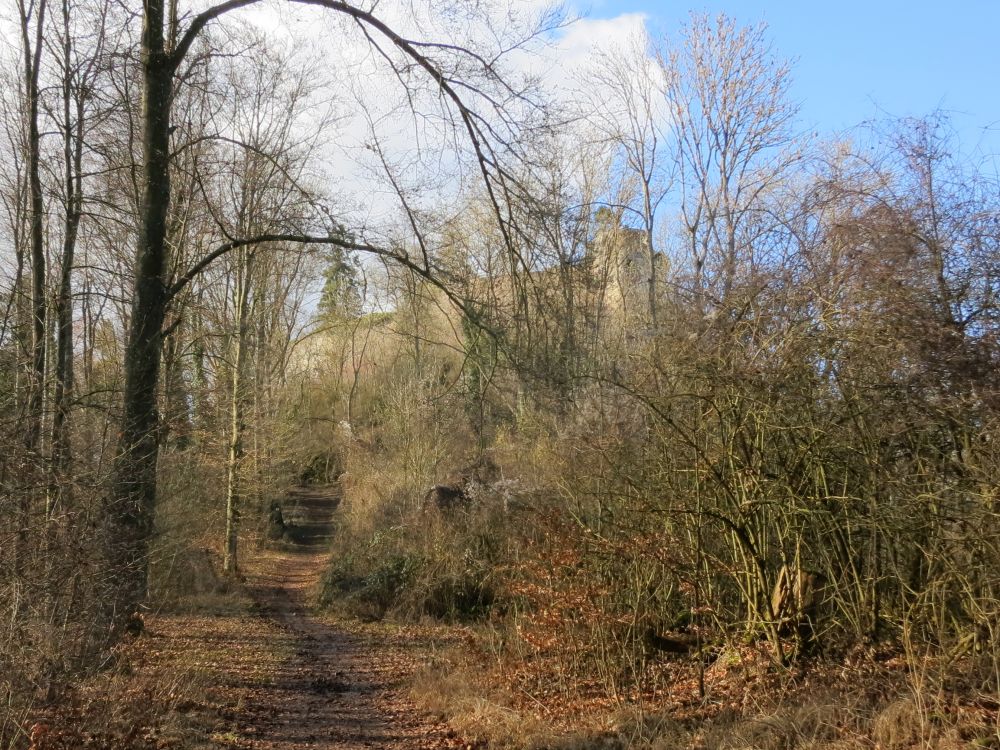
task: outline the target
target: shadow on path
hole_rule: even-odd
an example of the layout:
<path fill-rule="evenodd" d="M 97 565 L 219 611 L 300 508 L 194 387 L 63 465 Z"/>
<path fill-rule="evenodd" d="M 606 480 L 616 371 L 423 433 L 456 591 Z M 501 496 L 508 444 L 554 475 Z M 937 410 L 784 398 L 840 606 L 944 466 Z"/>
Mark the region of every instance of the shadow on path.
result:
<path fill-rule="evenodd" d="M 267 648 L 282 658 L 261 677 L 231 673 L 232 687 L 239 688 L 244 697 L 236 713 L 233 730 L 225 739 L 234 747 L 264 750 L 302 748 L 385 748 L 389 750 L 459 747 L 444 725 L 416 713 L 401 682 L 405 671 L 394 657 L 390 643 L 377 643 L 350 632 L 331 617 L 313 610 L 316 588 L 329 560 L 333 516 L 339 501 L 337 488 L 321 488 L 299 488 L 290 492 L 284 507 L 286 521 L 295 527 L 298 545 L 287 545 L 281 550 L 260 549 L 246 553 L 247 588 L 255 604 L 256 616 L 267 620 L 274 638 Z"/>

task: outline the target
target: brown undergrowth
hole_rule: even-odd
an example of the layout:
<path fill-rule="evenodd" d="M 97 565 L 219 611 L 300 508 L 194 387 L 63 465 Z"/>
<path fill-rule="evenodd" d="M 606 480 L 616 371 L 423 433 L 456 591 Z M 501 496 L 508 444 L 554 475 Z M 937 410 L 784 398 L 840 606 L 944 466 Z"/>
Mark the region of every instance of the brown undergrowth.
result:
<path fill-rule="evenodd" d="M 319 491 L 302 493 L 286 506 L 309 542 L 298 546 L 245 544 L 243 577 L 239 582 L 209 586 L 219 566 L 216 554 L 200 549 L 190 556 L 198 565 L 178 564 L 193 571 L 208 562 L 213 570 L 196 574 L 204 584 L 190 588 L 190 597 L 171 597 L 169 610 L 147 615 L 142 633 L 122 644 L 103 667 L 22 716 L 20 735 L 9 746 L 18 750 L 133 750 L 198 750 L 205 748 L 288 750 L 303 748 L 341 749 L 367 747 L 401 750 L 465 748 L 466 744 L 446 724 L 417 710 L 405 689 L 421 658 L 440 649 L 441 627 L 349 622 L 314 608 L 320 574 L 329 562 L 327 523 L 336 498 Z"/>
<path fill-rule="evenodd" d="M 205 746 L 205 740 L 224 727 L 230 711 L 213 691 L 218 682 L 218 663 L 222 655 L 219 644 L 231 640 L 235 643 L 267 642 L 267 633 L 259 632 L 266 624 L 251 618 L 251 600 L 239 589 L 215 592 L 210 603 L 206 592 L 197 590 L 190 609 L 204 612 L 211 609 L 213 614 L 191 614 L 180 601 L 174 601 L 171 614 L 149 614 L 140 637 L 130 637 L 109 654 L 101 669 L 70 682 L 45 702 L 39 701 L 23 717 L 20 730 L 10 747 L 37 750 L 71 750 L 79 747 L 101 750 L 198 748 Z M 232 659 L 239 661 L 240 650 L 226 648 L 227 669 L 233 669 Z M 262 669 L 258 652 L 254 657 L 254 669 Z"/>
<path fill-rule="evenodd" d="M 931 654 L 924 660 L 893 630 L 866 639 L 845 636 L 836 615 L 824 609 L 815 642 L 797 643 L 794 628 L 779 634 L 789 666 L 781 666 L 762 628 L 746 621 L 732 599 L 720 598 L 714 608 L 697 602 L 706 585 L 691 572 L 696 561 L 644 516 L 623 508 L 619 525 L 586 523 L 572 490 L 581 473 L 559 464 L 560 483 L 545 484 L 560 456 L 573 455 L 570 450 L 543 453 L 544 440 L 536 440 L 531 451 L 496 450 L 491 456 L 504 468 L 506 498 L 486 491 L 461 509 L 420 508 L 420 489 L 447 471 L 420 480 L 390 449 L 353 448 L 338 539 L 342 555 L 333 561 L 325 592 L 333 604 L 358 616 L 421 622 L 431 615 L 449 623 L 458 643 L 427 656 L 411 688 L 418 705 L 448 720 L 456 732 L 478 746 L 515 749 L 576 748 L 827 750 L 854 748 L 888 750 L 1000 748 L 1000 721 L 996 697 L 982 693 L 992 682 L 993 657 L 987 641 L 978 655 L 971 646 L 961 655 L 928 639 L 914 639 Z M 490 592 L 489 606 L 463 607 L 469 599 L 450 590 L 452 606 L 440 607 L 441 582 L 464 576 Z M 725 586 L 721 572 L 711 582 Z"/>
<path fill-rule="evenodd" d="M 460 733 L 487 747 L 526 750 L 594 750 L 598 749 L 689 750 L 834 750 L 852 748 L 888 750 L 1000 748 L 1000 722 L 997 698 L 964 691 L 934 690 L 919 683 L 901 652 L 859 648 L 840 661 L 809 660 L 790 670 L 778 670 L 762 647 L 752 646 L 724 651 L 704 671 L 705 696 L 699 693 L 699 668 L 692 660 L 663 658 L 649 665 L 644 687 L 611 697 L 598 680 L 567 680 L 560 658 L 549 654 L 516 660 L 497 658 L 495 630 L 467 631 L 461 644 L 428 659 L 412 690 L 420 706 L 447 718 Z"/>

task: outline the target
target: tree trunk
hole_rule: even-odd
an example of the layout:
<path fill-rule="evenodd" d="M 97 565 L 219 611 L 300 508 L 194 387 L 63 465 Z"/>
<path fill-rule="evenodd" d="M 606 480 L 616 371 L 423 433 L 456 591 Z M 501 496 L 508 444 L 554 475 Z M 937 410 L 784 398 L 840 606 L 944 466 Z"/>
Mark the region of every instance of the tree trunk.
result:
<path fill-rule="evenodd" d="M 25 455 L 30 473 L 35 469 L 43 416 L 43 397 L 46 351 L 45 298 L 44 210 L 40 168 L 39 91 L 39 75 L 46 5 L 45 0 L 40 0 L 34 10 L 19 2 L 20 29 L 22 37 L 25 94 L 27 107 L 26 172 L 28 187 L 28 228 L 30 275 L 30 354 L 27 370 L 25 398 L 23 406 L 24 427 L 23 436 Z M 22 571 L 27 553 L 31 514 L 35 493 L 27 490 L 21 492 L 18 507 L 19 518 L 13 560 L 15 574 Z M 20 478 L 30 487 L 29 475 Z M 31 25 L 33 12 L 35 24 L 33 38 Z"/>
<path fill-rule="evenodd" d="M 164 0 L 146 0 L 141 56 L 144 83 L 142 110 L 143 144 L 142 196 L 140 226 L 134 273 L 134 293 L 124 360 L 124 393 L 119 440 L 112 472 L 112 485 L 105 502 L 104 515 L 107 559 L 105 608 L 111 637 L 117 636 L 147 595 L 147 555 L 153 530 L 158 450 L 157 390 L 159 374 L 162 328 L 169 297 L 163 275 L 166 267 L 166 221 L 170 198 L 169 163 L 169 121 L 171 105 L 173 66 L 164 49 Z"/>
<path fill-rule="evenodd" d="M 73 342 L 72 272 L 75 259 L 75 250 L 82 210 L 82 158 L 84 123 L 84 103 L 81 97 L 76 100 L 75 127 L 71 119 L 73 99 L 71 85 L 72 46 L 69 23 L 70 7 L 68 1 L 63 1 L 64 60 L 63 102 L 64 134 L 63 147 L 65 196 L 63 249 L 60 282 L 55 304 L 57 334 L 53 404 L 52 445 L 52 461 L 53 483 L 49 512 L 50 517 L 68 493 L 65 481 L 71 461 L 71 450 L 68 425 L 70 401 L 74 385 Z"/>
<path fill-rule="evenodd" d="M 28 382 L 28 394 L 26 412 L 25 446 L 29 453 L 37 452 L 41 429 L 45 363 L 46 355 L 45 292 L 44 211 L 40 167 L 39 96 L 39 73 L 46 6 L 45 0 L 39 0 L 36 13 L 33 42 L 30 33 L 30 18 L 22 3 L 21 25 L 24 60 L 25 89 L 28 110 L 27 163 L 30 209 L 31 320 L 31 359 Z"/>
<path fill-rule="evenodd" d="M 237 327 L 236 345 L 233 367 L 231 395 L 231 414 L 230 435 L 227 468 L 227 495 L 224 561 L 223 567 L 225 572 L 231 574 L 237 572 L 237 553 L 240 513 L 243 500 L 241 481 L 241 466 L 243 455 L 243 437 L 245 426 L 243 383 L 246 356 L 250 286 L 251 285 L 253 251 L 244 249 L 239 252 L 236 289 Z"/>

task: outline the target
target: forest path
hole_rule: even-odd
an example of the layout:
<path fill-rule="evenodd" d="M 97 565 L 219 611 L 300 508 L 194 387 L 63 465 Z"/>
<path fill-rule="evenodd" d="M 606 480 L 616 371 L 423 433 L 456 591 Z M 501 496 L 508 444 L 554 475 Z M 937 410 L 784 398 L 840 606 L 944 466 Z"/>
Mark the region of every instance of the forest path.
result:
<path fill-rule="evenodd" d="M 243 554 L 247 589 L 254 602 L 255 629 L 267 635 L 246 640 L 227 674 L 224 659 L 216 663 L 223 669 L 222 680 L 239 698 L 231 713 L 231 730 L 214 740 L 225 747 L 261 750 L 384 748 L 388 750 L 464 747 L 442 723 L 421 715 L 408 698 L 405 683 L 414 666 L 388 631 L 358 629 L 314 608 L 316 594 L 331 553 L 332 521 L 339 499 L 336 488 L 298 488 L 290 492 L 284 507 L 286 523 L 291 525 L 299 543 L 279 550 L 263 547 Z"/>

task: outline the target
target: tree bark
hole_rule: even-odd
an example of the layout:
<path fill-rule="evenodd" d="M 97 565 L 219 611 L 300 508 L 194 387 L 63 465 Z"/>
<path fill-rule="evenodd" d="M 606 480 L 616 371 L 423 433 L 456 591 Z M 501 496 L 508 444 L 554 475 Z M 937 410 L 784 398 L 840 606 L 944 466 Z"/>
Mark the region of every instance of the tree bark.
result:
<path fill-rule="evenodd" d="M 148 551 L 153 532 L 158 451 L 158 424 L 157 397 L 163 324 L 169 297 L 163 274 L 166 267 L 166 223 L 170 198 L 169 153 L 169 123 L 172 95 L 173 61 L 166 53 L 164 41 L 164 0 L 146 0 L 141 52 L 144 85 L 141 118 L 143 134 L 142 196 L 140 226 L 134 273 L 134 291 L 124 365 L 124 393 L 119 439 L 112 472 L 112 485 L 105 502 L 106 563 L 105 580 L 109 590 L 104 600 L 110 635 L 116 637 L 146 597 Z"/>
<path fill-rule="evenodd" d="M 44 224 L 44 210 L 40 169 L 39 95 L 39 73 L 46 6 L 45 0 L 40 0 L 36 9 L 34 38 L 32 42 L 29 12 L 21 4 L 21 27 L 24 58 L 25 93 L 27 101 L 28 151 L 27 168 L 30 210 L 31 323 L 31 353 L 26 410 L 25 446 L 29 453 L 37 452 L 41 429 L 46 347 L 46 334 Z"/>
<path fill-rule="evenodd" d="M 236 289 L 237 327 L 231 389 L 231 417 L 227 472 L 227 493 L 225 541 L 223 569 L 228 574 L 236 573 L 238 567 L 237 556 L 239 525 L 243 495 L 241 479 L 241 465 L 244 452 L 243 441 L 245 426 L 245 401 L 243 391 L 243 379 L 246 357 L 250 287 L 251 283 L 253 251 L 242 248 L 239 252 Z"/>
<path fill-rule="evenodd" d="M 25 383 L 26 388 L 22 414 L 24 421 L 23 442 L 29 473 L 35 468 L 43 417 L 43 398 L 46 352 L 45 293 L 44 210 L 40 170 L 39 89 L 39 73 L 46 6 L 45 0 L 39 0 L 37 7 L 30 9 L 21 1 L 18 6 L 23 51 L 24 83 L 27 109 L 26 160 L 26 175 L 28 186 L 28 251 L 30 270 L 30 352 Z M 22 572 L 27 552 L 31 513 L 35 498 L 34 491 L 21 491 L 18 503 L 19 518 L 13 558 L 15 574 Z M 21 480 L 29 484 L 29 476 L 24 476 Z M 35 26 L 32 34 L 32 13 Z"/>
<path fill-rule="evenodd" d="M 75 250 L 82 211 L 82 156 L 85 111 L 82 93 L 77 96 L 73 113 L 72 68 L 72 46 L 70 23 L 70 4 L 64 0 L 62 9 L 64 38 L 63 55 L 63 113 L 64 123 L 63 144 L 65 201 L 64 208 L 64 234 L 60 282 L 55 303 L 57 333 L 53 403 L 52 444 L 53 497 L 50 501 L 49 515 L 53 513 L 69 490 L 63 484 L 71 462 L 71 449 L 69 435 L 69 405 L 74 385 L 73 342 L 72 272 L 75 259 Z M 70 119 L 74 113 L 76 118 L 75 123 Z"/>

